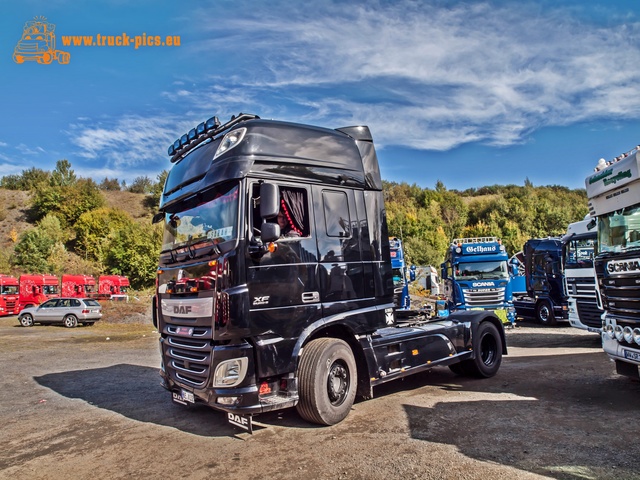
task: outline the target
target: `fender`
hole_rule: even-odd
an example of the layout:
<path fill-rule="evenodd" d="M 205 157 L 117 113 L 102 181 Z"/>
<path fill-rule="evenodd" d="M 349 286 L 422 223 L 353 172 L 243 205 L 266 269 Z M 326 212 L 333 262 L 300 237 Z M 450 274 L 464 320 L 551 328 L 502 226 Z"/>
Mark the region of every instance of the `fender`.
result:
<path fill-rule="evenodd" d="M 494 313 L 490 310 L 469 310 L 465 311 L 460 311 L 450 314 L 448 318 L 449 320 L 467 323 L 470 325 L 471 333 L 471 339 L 476 334 L 479 326 L 483 321 L 488 321 L 494 324 L 497 328 L 500 334 L 502 342 L 502 351 L 503 355 L 507 355 L 506 337 L 504 332 L 504 328 L 502 323 Z"/>

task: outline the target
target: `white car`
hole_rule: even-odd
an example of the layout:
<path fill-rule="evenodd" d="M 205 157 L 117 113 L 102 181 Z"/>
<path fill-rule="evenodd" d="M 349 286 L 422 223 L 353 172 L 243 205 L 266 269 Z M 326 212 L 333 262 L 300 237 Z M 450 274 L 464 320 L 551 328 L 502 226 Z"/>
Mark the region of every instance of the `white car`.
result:
<path fill-rule="evenodd" d="M 21 325 L 25 327 L 33 326 L 36 323 L 44 324 L 61 323 L 68 328 L 76 327 L 80 322 L 84 325 L 92 325 L 102 317 L 102 307 L 96 300 L 87 298 L 69 298 L 63 297 L 48 300 L 37 307 L 26 308 L 20 312 L 18 319 Z"/>

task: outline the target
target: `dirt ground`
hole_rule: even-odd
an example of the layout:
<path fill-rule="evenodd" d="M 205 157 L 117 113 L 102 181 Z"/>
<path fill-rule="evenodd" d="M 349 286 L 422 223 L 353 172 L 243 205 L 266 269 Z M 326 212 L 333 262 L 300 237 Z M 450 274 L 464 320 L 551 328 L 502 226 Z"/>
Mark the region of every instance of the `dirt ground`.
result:
<path fill-rule="evenodd" d="M 347 419 L 334 427 L 319 427 L 303 422 L 294 409 L 257 416 L 258 427 L 252 436 L 228 425 L 224 415 L 204 407 L 184 408 L 172 403 L 169 394 L 160 387 L 158 337 L 151 324 L 99 324 L 71 329 L 55 326 L 19 327 L 16 318 L 0 318 L 0 478 L 23 479 L 85 478 L 98 479 L 158 478 L 291 479 L 527 479 L 532 478 L 591 479 L 640 478 L 637 461 L 640 452 L 633 425 L 640 406 L 640 384 L 615 374 L 615 368 L 600 348 L 599 336 L 567 327 L 545 328 L 530 322 L 519 322 L 517 328 L 507 331 L 508 354 L 497 376 L 483 381 L 456 376 L 445 367 L 376 388 L 374 399 L 356 403 Z"/>

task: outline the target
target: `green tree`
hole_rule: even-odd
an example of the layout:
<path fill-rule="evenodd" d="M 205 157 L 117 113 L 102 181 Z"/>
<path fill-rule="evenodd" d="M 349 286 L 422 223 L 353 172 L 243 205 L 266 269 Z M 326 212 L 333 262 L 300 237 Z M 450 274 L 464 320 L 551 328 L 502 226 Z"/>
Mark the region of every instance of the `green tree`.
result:
<path fill-rule="evenodd" d="M 102 207 L 83 213 L 75 224 L 74 229 L 76 236 L 76 249 L 77 253 L 86 259 L 102 262 L 104 255 L 105 247 L 109 242 L 112 234 L 132 224 L 133 220 L 128 213 L 122 210 L 106 207 Z"/>
<path fill-rule="evenodd" d="M 121 187 L 119 181 L 116 179 L 118 178 L 110 179 L 106 177 L 105 178 L 100 184 L 99 187 L 101 190 L 110 191 L 120 191 Z"/>
<path fill-rule="evenodd" d="M 128 276 L 133 288 L 140 289 L 153 285 L 156 276 L 158 257 L 161 245 L 161 239 L 162 231 L 159 225 L 154 225 L 135 223 L 130 223 L 111 235 L 109 243 L 105 248 L 105 257 L 104 261 L 106 268 L 109 273 Z"/>
<path fill-rule="evenodd" d="M 98 187 L 92 179 L 80 179 L 75 184 L 67 186 L 45 186 L 35 191 L 32 200 L 31 217 L 37 220 L 50 213 L 56 215 L 64 227 L 72 226 L 82 214 L 93 209 L 98 208 L 104 205 L 105 201 Z"/>
<path fill-rule="evenodd" d="M 57 161 L 55 170 L 51 173 L 50 184 L 51 186 L 64 187 L 73 186 L 78 181 L 74 172 L 71 168 L 71 164 L 68 160 L 65 159 Z"/>
<path fill-rule="evenodd" d="M 128 191 L 134 193 L 138 193 L 142 194 L 151 193 L 152 189 L 153 183 L 149 177 L 145 176 L 139 176 L 134 179 L 132 184 L 128 187 Z"/>
<path fill-rule="evenodd" d="M 49 270 L 48 258 L 56 242 L 37 228 L 33 228 L 23 232 L 15 246 L 14 253 L 12 257 L 12 264 L 19 267 L 23 270 L 32 273 L 47 273 Z"/>

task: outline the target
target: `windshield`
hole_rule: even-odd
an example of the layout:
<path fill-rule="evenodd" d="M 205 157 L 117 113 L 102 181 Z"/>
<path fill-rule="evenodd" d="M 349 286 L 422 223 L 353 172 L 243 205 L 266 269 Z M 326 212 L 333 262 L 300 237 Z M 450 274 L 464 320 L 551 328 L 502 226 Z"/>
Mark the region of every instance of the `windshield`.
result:
<path fill-rule="evenodd" d="M 2 286 L 1 293 L 4 294 L 17 294 L 18 292 L 18 286 L 10 285 L 4 285 L 6 286 Z"/>
<path fill-rule="evenodd" d="M 180 210 L 165 213 L 165 221 L 162 252 L 185 246 L 198 246 L 195 244 L 210 243 L 216 244 L 237 238 L 238 206 L 238 194 L 239 190 L 238 183 L 210 191 L 203 195 L 198 195 L 196 199 L 191 199 L 179 205 Z"/>
<path fill-rule="evenodd" d="M 502 279 L 508 279 L 507 261 L 486 261 L 484 262 L 480 262 L 460 263 L 455 266 L 455 277 L 460 280 Z"/>
<path fill-rule="evenodd" d="M 584 238 L 580 239 L 573 239 L 566 243 L 566 255 L 565 266 L 568 268 L 589 268 L 593 267 L 593 261 L 596 241 L 595 238 Z"/>
<path fill-rule="evenodd" d="M 601 216 L 598 220 L 598 253 L 618 253 L 633 250 L 640 249 L 640 204 Z"/>
<path fill-rule="evenodd" d="M 57 295 L 58 293 L 58 286 L 56 285 L 45 285 L 41 288 L 43 288 L 43 293 L 47 295 Z"/>

